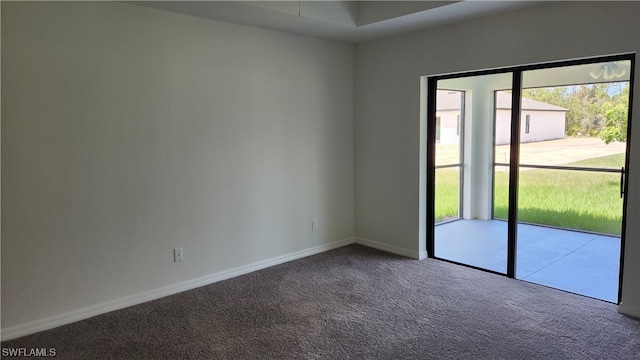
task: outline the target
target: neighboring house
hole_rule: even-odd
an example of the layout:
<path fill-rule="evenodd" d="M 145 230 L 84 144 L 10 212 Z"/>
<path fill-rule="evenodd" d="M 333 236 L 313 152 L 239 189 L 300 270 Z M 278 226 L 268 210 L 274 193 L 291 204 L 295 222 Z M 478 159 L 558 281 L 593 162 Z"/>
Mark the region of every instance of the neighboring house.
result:
<path fill-rule="evenodd" d="M 437 92 L 436 100 L 436 141 L 442 144 L 455 144 L 459 143 L 459 138 L 461 131 L 461 112 L 463 101 L 464 92 L 454 91 L 441 91 L 443 90 Z"/>
<path fill-rule="evenodd" d="M 568 109 L 539 101 L 523 98 L 522 102 L 521 129 L 521 143 L 533 142 L 565 138 L 565 120 Z M 461 122 L 462 92 L 454 91 L 439 91 L 437 98 L 436 125 L 436 138 L 442 144 L 455 144 L 459 142 Z M 504 92 L 496 92 L 496 121 L 495 142 L 497 146 L 509 143 L 510 139 L 511 95 Z"/>

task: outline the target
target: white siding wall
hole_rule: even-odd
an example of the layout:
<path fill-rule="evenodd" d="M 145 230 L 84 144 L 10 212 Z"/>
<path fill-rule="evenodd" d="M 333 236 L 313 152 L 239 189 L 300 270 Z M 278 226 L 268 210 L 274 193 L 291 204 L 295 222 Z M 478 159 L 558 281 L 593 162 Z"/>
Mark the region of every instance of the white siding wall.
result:
<path fill-rule="evenodd" d="M 533 142 L 557 139 L 562 139 L 565 135 L 565 112 L 545 111 L 523 111 L 521 117 L 521 143 Z M 525 133 L 526 127 L 526 116 L 530 116 L 529 134 Z"/>
<path fill-rule="evenodd" d="M 458 131 L 458 117 L 461 113 L 458 111 L 440 111 L 436 113 L 436 117 L 440 117 L 441 119 L 440 140 L 440 144 L 458 144 L 460 139 Z"/>
<path fill-rule="evenodd" d="M 505 110 L 501 109 L 496 111 L 495 128 L 494 134 L 495 138 L 494 143 L 497 145 L 501 145 L 510 143 L 511 111 L 509 110 Z"/>
<path fill-rule="evenodd" d="M 565 135 L 565 112 L 553 111 L 540 111 L 524 110 L 521 114 L 521 143 L 533 142 L 557 139 L 562 139 Z M 496 121 L 495 138 L 497 146 L 510 143 L 510 135 L 511 113 L 509 110 L 500 109 L 496 111 Z M 530 115 L 530 125 L 528 135 L 526 132 L 526 116 Z"/>

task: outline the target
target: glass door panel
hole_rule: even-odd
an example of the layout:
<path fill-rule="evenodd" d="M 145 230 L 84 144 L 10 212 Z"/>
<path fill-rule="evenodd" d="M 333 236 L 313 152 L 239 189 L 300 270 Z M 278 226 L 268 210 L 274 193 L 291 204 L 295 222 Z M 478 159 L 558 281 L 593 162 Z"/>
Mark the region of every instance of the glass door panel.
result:
<path fill-rule="evenodd" d="M 512 93 L 505 91 L 496 91 L 495 95 L 497 107 L 494 123 L 493 154 L 494 159 L 493 170 L 493 199 L 492 218 L 496 220 L 508 221 L 509 211 L 510 156 L 511 146 L 511 109 Z"/>
<path fill-rule="evenodd" d="M 626 135 L 630 87 L 629 78 L 631 61 L 626 60 L 524 71 L 521 107 L 520 156 L 518 202 L 518 235 L 516 269 L 516 278 L 617 303 L 622 212 L 621 184 L 626 157 Z"/>
<path fill-rule="evenodd" d="M 460 263 L 500 273 L 506 273 L 507 255 L 507 223 L 502 221 L 493 221 L 492 216 L 493 193 L 491 189 L 494 182 L 493 166 L 494 150 L 494 120 L 498 114 L 507 116 L 507 123 L 500 125 L 510 126 L 509 109 L 502 109 L 496 97 L 496 91 L 509 89 L 512 82 L 511 73 L 506 73 L 441 80 L 437 83 L 435 127 L 436 125 L 435 163 L 435 257 Z"/>
<path fill-rule="evenodd" d="M 461 130 L 461 124 L 463 112 L 464 91 L 438 90 L 437 94 L 436 121 L 436 146 L 435 213 L 435 224 L 439 223 L 459 219 L 461 215 L 461 208 L 462 156 L 463 138 Z"/>

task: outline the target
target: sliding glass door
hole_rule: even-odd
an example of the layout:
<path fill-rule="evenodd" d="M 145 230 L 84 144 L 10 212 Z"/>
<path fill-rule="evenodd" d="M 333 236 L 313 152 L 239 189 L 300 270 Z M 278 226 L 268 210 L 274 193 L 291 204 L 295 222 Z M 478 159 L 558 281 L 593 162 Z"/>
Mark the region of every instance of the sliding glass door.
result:
<path fill-rule="evenodd" d="M 427 183 L 429 202 L 427 225 L 430 230 L 427 245 L 429 256 L 616 303 L 619 301 L 620 263 L 624 247 L 625 174 L 628 167 L 628 124 L 633 76 L 633 55 L 601 58 L 434 77 L 428 78 L 428 152 Z"/>

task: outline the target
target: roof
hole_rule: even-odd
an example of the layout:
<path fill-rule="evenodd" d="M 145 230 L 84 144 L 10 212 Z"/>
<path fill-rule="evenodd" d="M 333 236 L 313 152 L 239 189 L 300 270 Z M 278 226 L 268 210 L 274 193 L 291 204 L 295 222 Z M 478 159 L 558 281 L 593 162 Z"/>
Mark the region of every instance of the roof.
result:
<path fill-rule="evenodd" d="M 450 110 L 459 110 L 461 107 L 461 103 L 462 97 L 461 92 L 455 91 L 438 90 L 436 98 L 437 98 L 436 103 L 437 101 L 436 109 L 437 111 Z"/>
<path fill-rule="evenodd" d="M 461 99 L 462 101 L 461 93 L 456 91 L 449 91 L 439 90 L 437 94 L 437 111 L 452 110 L 459 110 L 461 107 Z M 523 97 L 521 106 L 522 110 L 556 111 L 568 112 L 568 109 L 558 106 L 530 99 Z M 496 109 L 511 109 L 511 95 L 503 91 L 496 92 L 497 100 Z"/>
<path fill-rule="evenodd" d="M 531 110 L 554 111 L 563 111 L 568 112 L 569 110 L 565 108 L 558 106 L 534 100 L 522 97 L 521 108 L 523 110 Z M 502 91 L 497 91 L 497 109 L 511 109 L 511 95 Z"/>

